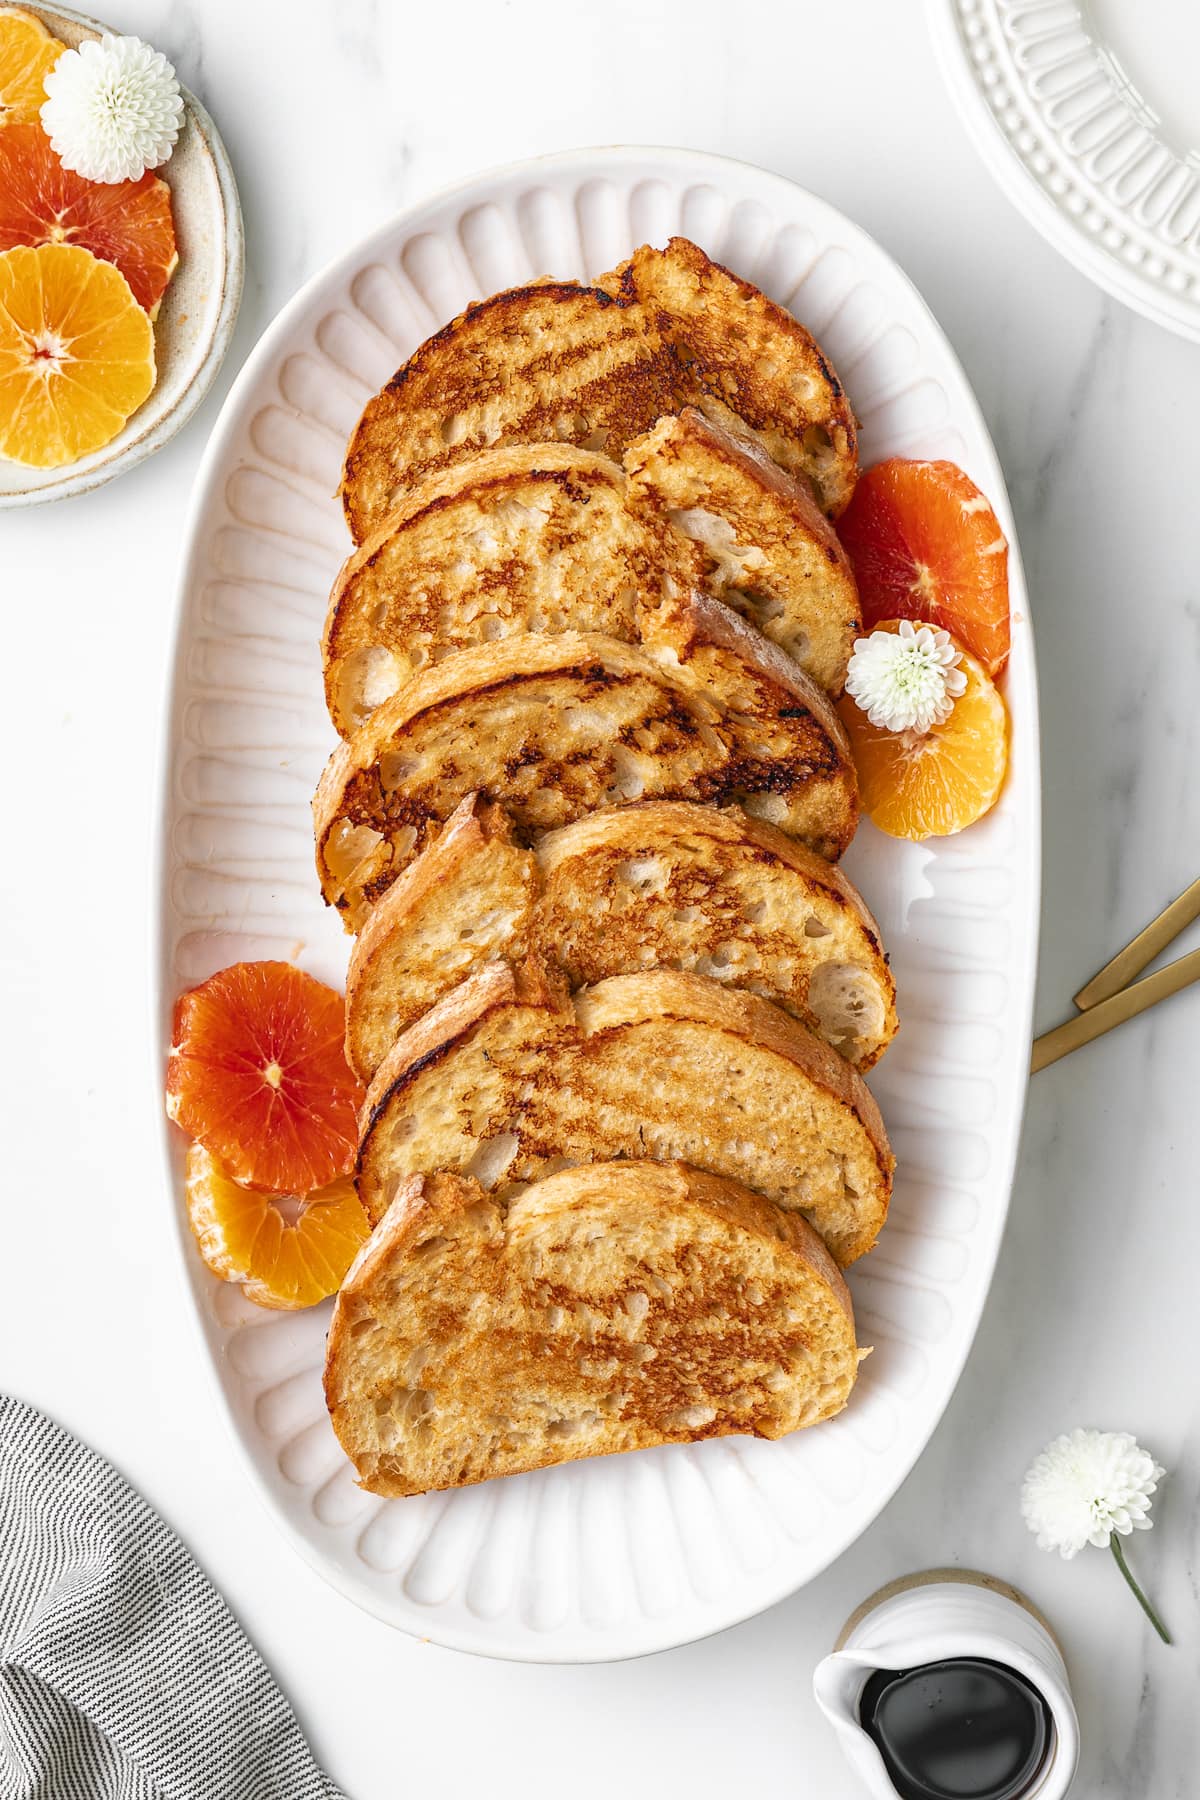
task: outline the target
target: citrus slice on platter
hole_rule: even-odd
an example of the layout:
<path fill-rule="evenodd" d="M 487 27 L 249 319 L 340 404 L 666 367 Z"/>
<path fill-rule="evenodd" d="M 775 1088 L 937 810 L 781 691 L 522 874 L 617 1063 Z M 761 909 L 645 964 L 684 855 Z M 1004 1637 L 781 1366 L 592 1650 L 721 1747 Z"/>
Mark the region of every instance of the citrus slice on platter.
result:
<path fill-rule="evenodd" d="M 206 1265 L 222 1280 L 240 1282 L 249 1300 L 264 1307 L 289 1310 L 310 1307 L 338 1290 L 355 1255 L 370 1233 L 369 1223 L 349 1178 L 342 1178 L 304 1197 L 263 1193 L 236 1184 L 203 1146 L 194 1143 L 188 1150 L 186 1188 L 189 1222 Z"/>
<path fill-rule="evenodd" d="M 153 318 L 178 261 L 168 185 L 149 171 L 136 180 L 108 184 L 91 181 L 64 167 L 39 124 L 18 123 L 0 133 L 0 250 L 46 243 L 74 243 L 115 266 L 123 273 L 138 304 Z"/>
<path fill-rule="evenodd" d="M 37 122 L 40 109 L 46 98 L 44 80 L 67 46 L 52 36 L 37 17 L 19 8 L 0 7 L 0 127 L 20 122 Z"/>
<path fill-rule="evenodd" d="M 894 837 L 918 840 L 957 833 L 984 815 L 999 797 L 1007 765 L 1008 723 L 1004 701 L 980 662 L 963 649 L 959 666 L 967 682 L 946 720 L 925 731 L 892 732 L 872 723 L 849 693 L 840 698 L 837 709 L 850 740 L 864 810 L 878 827 Z M 900 620 L 888 620 L 874 629 L 897 633 Z"/>
<path fill-rule="evenodd" d="M 147 314 L 137 303 L 123 274 L 112 264 L 73 244 L 44 244 L 36 248 L 18 247 L 0 253 L 0 455 L 33 467 L 50 468 L 77 460 L 107 444 L 148 396 L 155 383 L 153 329 Z"/>
<path fill-rule="evenodd" d="M 345 1013 L 343 996 L 288 963 L 267 961 L 231 965 L 177 1001 L 166 1085 L 168 1115 L 216 1157 L 232 1181 L 270 1193 L 306 1194 L 327 1185 L 353 1168 L 357 1150 L 357 1112 L 365 1093 L 347 1064 L 344 1051 Z"/>
<path fill-rule="evenodd" d="M 854 568 L 865 626 L 872 627 L 887 619 L 906 617 L 946 629 L 976 657 L 993 677 L 1003 668 L 1009 654 L 1010 629 L 1006 539 L 991 506 L 975 484 L 952 462 L 891 458 L 864 472 L 836 529 Z"/>

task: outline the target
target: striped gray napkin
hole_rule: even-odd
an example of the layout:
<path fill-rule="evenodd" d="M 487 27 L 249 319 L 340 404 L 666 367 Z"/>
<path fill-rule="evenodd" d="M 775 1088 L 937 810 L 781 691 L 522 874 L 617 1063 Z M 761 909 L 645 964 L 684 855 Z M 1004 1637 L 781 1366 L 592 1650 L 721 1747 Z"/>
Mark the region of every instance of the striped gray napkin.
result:
<path fill-rule="evenodd" d="M 342 1800 L 339 1789 L 318 1769 L 285 1698 L 225 1604 L 173 1532 L 109 1464 L 42 1414 L 14 1398 L 0 1395 L 0 1800 L 331 1800 Z"/>

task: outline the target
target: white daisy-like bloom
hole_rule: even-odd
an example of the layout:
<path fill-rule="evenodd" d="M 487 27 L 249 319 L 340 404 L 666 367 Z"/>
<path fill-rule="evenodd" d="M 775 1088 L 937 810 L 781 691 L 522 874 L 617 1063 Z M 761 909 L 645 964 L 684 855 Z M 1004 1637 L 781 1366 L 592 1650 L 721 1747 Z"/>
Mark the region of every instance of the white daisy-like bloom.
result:
<path fill-rule="evenodd" d="M 950 717 L 956 699 L 966 690 L 966 674 L 959 666 L 962 656 L 945 630 L 902 620 L 897 632 L 877 630 L 868 637 L 856 639 L 847 670 L 846 690 L 875 727 L 894 732 L 927 732 Z"/>
<path fill-rule="evenodd" d="M 63 53 L 45 79 L 47 98 L 40 111 L 42 124 L 64 166 L 90 180 L 109 184 L 134 179 L 165 161 L 175 145 L 182 124 L 183 104 L 174 69 L 164 56 L 136 37 L 106 35 Z"/>
<path fill-rule="evenodd" d="M 1058 1551 L 1064 1559 L 1072 1559 L 1086 1544 L 1108 1548 L 1114 1532 L 1123 1536 L 1152 1527 L 1150 1512 L 1152 1497 L 1165 1470 L 1128 1434 L 1078 1428 L 1057 1438 L 1037 1457 L 1026 1474 L 1021 1495 L 1021 1514 L 1042 1549 Z"/>

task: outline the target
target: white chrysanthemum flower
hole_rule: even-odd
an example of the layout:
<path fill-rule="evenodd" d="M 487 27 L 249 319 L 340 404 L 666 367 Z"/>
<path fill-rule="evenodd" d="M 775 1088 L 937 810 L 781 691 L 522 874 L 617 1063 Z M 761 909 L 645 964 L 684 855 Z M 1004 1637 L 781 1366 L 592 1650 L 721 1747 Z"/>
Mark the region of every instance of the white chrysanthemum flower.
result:
<path fill-rule="evenodd" d="M 856 640 L 847 671 L 846 690 L 875 726 L 893 732 L 915 731 L 924 733 L 949 718 L 956 700 L 966 689 L 966 674 L 959 666 L 962 655 L 944 630 L 903 620 L 897 632 L 878 631 Z"/>
<path fill-rule="evenodd" d="M 65 167 L 93 181 L 110 183 L 133 179 L 166 161 L 179 135 L 184 108 L 174 69 L 164 56 L 136 37 L 106 35 L 63 53 L 44 81 L 48 97 L 40 112 L 44 128 Z"/>
<path fill-rule="evenodd" d="M 1041 1548 L 1058 1551 L 1066 1560 L 1074 1557 L 1086 1544 L 1107 1548 L 1113 1531 L 1127 1536 L 1132 1530 L 1151 1529 L 1151 1498 L 1165 1472 L 1129 1433 L 1110 1433 L 1079 1428 L 1058 1438 L 1039 1455 L 1026 1474 L 1021 1497 L 1021 1513 Z"/>
<path fill-rule="evenodd" d="M 1131 1573 L 1120 1544 L 1120 1537 L 1151 1528 L 1151 1499 L 1166 1471 L 1128 1434 L 1078 1428 L 1055 1439 L 1033 1462 L 1026 1474 L 1021 1494 L 1021 1513 L 1041 1549 L 1056 1551 L 1065 1559 L 1072 1559 L 1086 1544 L 1110 1549 L 1123 1577 L 1161 1638 L 1170 1644 L 1167 1631 Z"/>

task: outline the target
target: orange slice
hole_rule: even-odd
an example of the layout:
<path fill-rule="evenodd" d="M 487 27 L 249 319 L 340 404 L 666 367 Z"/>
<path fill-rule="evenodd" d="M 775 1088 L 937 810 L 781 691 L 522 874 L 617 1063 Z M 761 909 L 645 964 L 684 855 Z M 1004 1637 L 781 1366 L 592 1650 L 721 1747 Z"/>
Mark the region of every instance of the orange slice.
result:
<path fill-rule="evenodd" d="M 305 1197 L 265 1194 L 236 1184 L 203 1146 L 194 1143 L 188 1150 L 186 1191 L 190 1225 L 206 1265 L 223 1280 L 241 1282 L 248 1299 L 264 1307 L 289 1310 L 309 1307 L 337 1291 L 356 1253 L 369 1236 L 370 1226 L 350 1180 L 343 1178 Z"/>
<path fill-rule="evenodd" d="M 36 122 L 42 105 L 45 101 L 44 80 L 67 46 L 52 36 L 38 18 L 24 10 L 0 7 L 0 127 L 19 122 Z"/>
<path fill-rule="evenodd" d="M 883 620 L 903 617 L 944 628 L 975 655 L 993 677 L 1003 668 L 1009 654 L 1010 630 L 1006 540 L 991 506 L 975 484 L 953 463 L 892 458 L 866 470 L 836 528 L 854 568 L 865 624 L 872 628 Z"/>
<path fill-rule="evenodd" d="M 125 277 L 138 304 L 153 318 L 178 261 L 169 189 L 164 181 L 148 171 L 137 180 L 106 184 L 88 180 L 64 167 L 39 124 L 20 123 L 0 132 L 0 250 L 46 243 L 75 243 L 117 267 Z"/>
<path fill-rule="evenodd" d="M 848 693 L 837 704 L 850 741 L 864 809 L 878 827 L 892 836 L 916 840 L 954 834 L 975 822 L 995 804 L 1002 787 L 1007 764 L 1008 721 L 1003 699 L 981 664 L 964 649 L 960 666 L 968 684 L 945 722 L 925 732 L 890 732 L 873 724 Z M 888 620 L 874 629 L 897 632 L 899 620 Z"/>
<path fill-rule="evenodd" d="M 365 1093 L 347 1064 L 344 1049 L 345 1015 L 342 996 L 288 963 L 236 963 L 181 997 L 175 1009 L 173 1045 L 167 1071 L 167 1114 L 216 1157 L 232 1181 L 273 1194 L 309 1194 L 352 1169 L 357 1153 L 357 1112 Z"/>
<path fill-rule="evenodd" d="M 145 311 L 138 305 L 125 278 L 115 266 L 72 244 L 45 244 L 35 248 L 17 247 L 0 254 L 0 456 L 43 469 L 75 461 L 109 442 L 152 391 L 155 379 L 153 329 Z"/>

